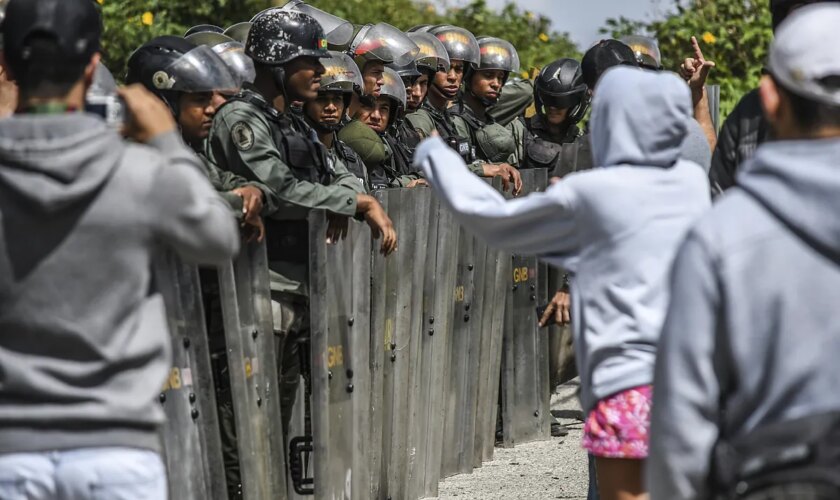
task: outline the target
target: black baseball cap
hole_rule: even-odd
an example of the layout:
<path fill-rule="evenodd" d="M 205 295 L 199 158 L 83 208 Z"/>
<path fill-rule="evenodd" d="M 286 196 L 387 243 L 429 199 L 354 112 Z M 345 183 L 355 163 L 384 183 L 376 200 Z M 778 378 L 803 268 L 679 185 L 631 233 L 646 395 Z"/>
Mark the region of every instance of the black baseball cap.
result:
<path fill-rule="evenodd" d="M 588 50 L 585 54 L 581 62 L 581 67 L 584 81 L 590 89 L 594 89 L 597 82 L 605 71 L 613 66 L 622 65 L 638 66 L 634 52 L 629 46 L 617 40 L 611 39 L 607 39 L 599 42 Z"/>
<path fill-rule="evenodd" d="M 30 60 L 40 59 L 38 51 L 33 49 L 33 40 L 41 41 L 48 40 L 51 47 L 50 56 L 60 62 L 75 64 L 87 62 L 94 53 L 100 51 L 100 42 L 103 23 L 93 0 L 9 0 L 5 12 L 5 18 L 2 25 L 3 49 L 6 57 L 12 64 L 17 63 L 27 64 Z"/>

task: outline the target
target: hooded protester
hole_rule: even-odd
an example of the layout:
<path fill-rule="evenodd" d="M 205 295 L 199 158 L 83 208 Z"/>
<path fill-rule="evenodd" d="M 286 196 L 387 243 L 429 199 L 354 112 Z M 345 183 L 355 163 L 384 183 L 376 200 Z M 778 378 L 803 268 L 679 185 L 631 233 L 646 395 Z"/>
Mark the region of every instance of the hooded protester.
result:
<path fill-rule="evenodd" d="M 775 140 L 759 146 L 754 158 L 742 166 L 736 185 L 691 229 L 676 258 L 671 282 L 672 298 L 664 328 L 655 378 L 656 394 L 652 420 L 651 455 L 647 469 L 652 499 L 674 500 L 704 498 L 825 500 L 840 498 L 840 462 L 836 450 L 840 416 L 839 369 L 840 329 L 835 321 L 840 277 L 840 228 L 835 217 L 840 183 L 840 58 L 835 49 L 840 43 L 840 5 L 825 3 L 802 8 L 781 25 L 769 53 L 768 75 L 762 79 L 759 96 Z"/>
<path fill-rule="evenodd" d="M 594 97 L 591 132 L 596 169 L 569 175 L 545 191 L 509 201 L 485 183 L 470 175 L 460 158 L 439 139 L 428 140 L 419 148 L 414 162 L 421 166 L 427 180 L 463 226 L 493 246 L 517 253 L 538 255 L 548 263 L 568 270 L 572 276 L 572 322 L 581 377 L 581 402 L 587 418 L 583 446 L 596 456 L 600 494 L 609 499 L 622 490 L 630 498 L 643 498 L 642 465 L 647 453 L 647 424 L 658 338 L 668 301 L 667 275 L 677 247 L 691 223 L 710 205 L 704 170 L 679 158 L 691 113 L 690 92 L 676 75 L 619 67 L 606 72 Z M 627 93 L 628 86 L 638 92 Z"/>
<path fill-rule="evenodd" d="M 151 262 L 163 246 L 194 262 L 217 265 L 235 256 L 240 243 L 234 217 L 203 176 L 201 163 L 182 142 L 166 106 L 140 86 L 120 91 L 132 118 L 125 129 L 135 143 L 126 142 L 98 116 L 81 112 L 100 57 L 101 20 L 91 0 L 10 0 L 3 31 L 5 66 L 20 88 L 20 97 L 15 115 L 0 121 L 0 328 L 0 364 L 2 368 L 0 426 L 0 498 L 90 498 L 92 493 L 101 497 L 166 498 L 167 488 L 160 435 L 164 415 L 157 395 L 172 365 L 171 343 L 162 296 L 152 287 Z"/>

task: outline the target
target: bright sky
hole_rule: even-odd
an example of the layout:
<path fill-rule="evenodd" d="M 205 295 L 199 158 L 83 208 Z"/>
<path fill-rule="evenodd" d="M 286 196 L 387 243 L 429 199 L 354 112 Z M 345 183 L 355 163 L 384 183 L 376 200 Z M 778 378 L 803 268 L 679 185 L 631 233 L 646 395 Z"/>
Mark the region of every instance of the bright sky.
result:
<path fill-rule="evenodd" d="M 675 0 L 516 0 L 514 3 L 523 10 L 529 10 L 552 19 L 554 29 L 561 32 L 567 32 L 583 51 L 601 38 L 597 32 L 605 23 L 608 18 L 617 18 L 622 15 L 635 20 L 649 20 L 661 17 L 673 6 Z M 450 5 L 462 5 L 468 3 L 468 0 L 438 0 L 438 2 Z M 512 0 L 487 0 L 490 7 L 500 7 Z"/>

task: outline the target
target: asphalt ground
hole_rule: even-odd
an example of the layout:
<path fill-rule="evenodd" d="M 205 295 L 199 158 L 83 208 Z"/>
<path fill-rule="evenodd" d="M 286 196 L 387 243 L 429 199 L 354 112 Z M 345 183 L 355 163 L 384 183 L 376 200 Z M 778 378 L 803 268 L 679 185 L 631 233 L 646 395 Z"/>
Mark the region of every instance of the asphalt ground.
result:
<path fill-rule="evenodd" d="M 581 447 L 582 429 L 581 412 L 576 393 L 579 381 L 575 380 L 559 387 L 551 402 L 552 413 L 571 431 L 564 438 L 552 438 L 548 441 L 524 444 L 510 449 L 496 447 L 493 461 L 484 464 L 472 473 L 450 477 L 440 484 L 439 500 L 482 500 L 507 499 L 522 500 L 585 499 L 588 491 L 588 470 L 587 455 Z"/>

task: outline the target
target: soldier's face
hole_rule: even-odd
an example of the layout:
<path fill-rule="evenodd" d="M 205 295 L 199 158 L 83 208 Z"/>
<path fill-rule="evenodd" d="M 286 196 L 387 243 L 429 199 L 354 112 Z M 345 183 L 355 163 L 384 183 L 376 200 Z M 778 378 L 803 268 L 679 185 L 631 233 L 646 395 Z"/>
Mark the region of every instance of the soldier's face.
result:
<path fill-rule="evenodd" d="M 179 110 L 178 123 L 181 129 L 183 137 L 189 142 L 194 142 L 203 140 L 208 136 L 214 115 L 217 109 L 225 100 L 221 94 L 212 92 L 205 92 L 203 93 L 186 93 L 181 96 L 179 103 Z"/>
<path fill-rule="evenodd" d="M 308 102 L 317 98 L 320 87 L 321 76 L 325 73 L 325 69 L 319 58 L 311 57 L 300 57 L 293 60 L 287 65 L 286 70 L 287 79 L 286 84 L 286 90 L 290 99 L 304 102 Z"/>
<path fill-rule="evenodd" d="M 358 114 L 357 118 L 378 133 L 384 133 L 388 125 L 391 113 L 392 112 L 390 98 L 383 96 L 377 98 L 372 107 L 362 105 Z"/>
<path fill-rule="evenodd" d="M 545 114 L 546 120 L 549 124 L 554 125 L 559 125 L 563 123 L 566 119 L 569 112 L 569 108 L 561 108 L 550 106 L 546 106 L 545 110 Z"/>
<path fill-rule="evenodd" d="M 319 95 L 316 99 L 305 106 L 305 111 L 309 119 L 316 123 L 331 126 L 338 125 L 344 113 L 345 108 L 343 94 L 332 92 Z"/>
<path fill-rule="evenodd" d="M 436 73 L 434 83 L 435 85 L 447 99 L 454 99 L 457 95 L 463 79 L 464 71 L 464 61 L 460 60 L 452 60 L 449 72 L 445 73 L 441 72 Z"/>
<path fill-rule="evenodd" d="M 429 78 L 428 73 L 424 73 L 415 80 L 411 85 L 406 87 L 408 95 L 407 106 L 408 112 L 414 112 L 420 107 L 428 92 Z"/>
<path fill-rule="evenodd" d="M 377 61 L 369 61 L 365 66 L 363 71 L 364 91 L 364 95 L 371 95 L 378 98 L 381 92 L 381 88 L 384 83 L 384 63 Z"/>
<path fill-rule="evenodd" d="M 474 73 L 472 77 L 471 86 L 472 93 L 481 99 L 494 103 L 498 100 L 503 84 L 504 79 L 506 75 L 504 71 L 496 70 L 479 70 Z"/>

